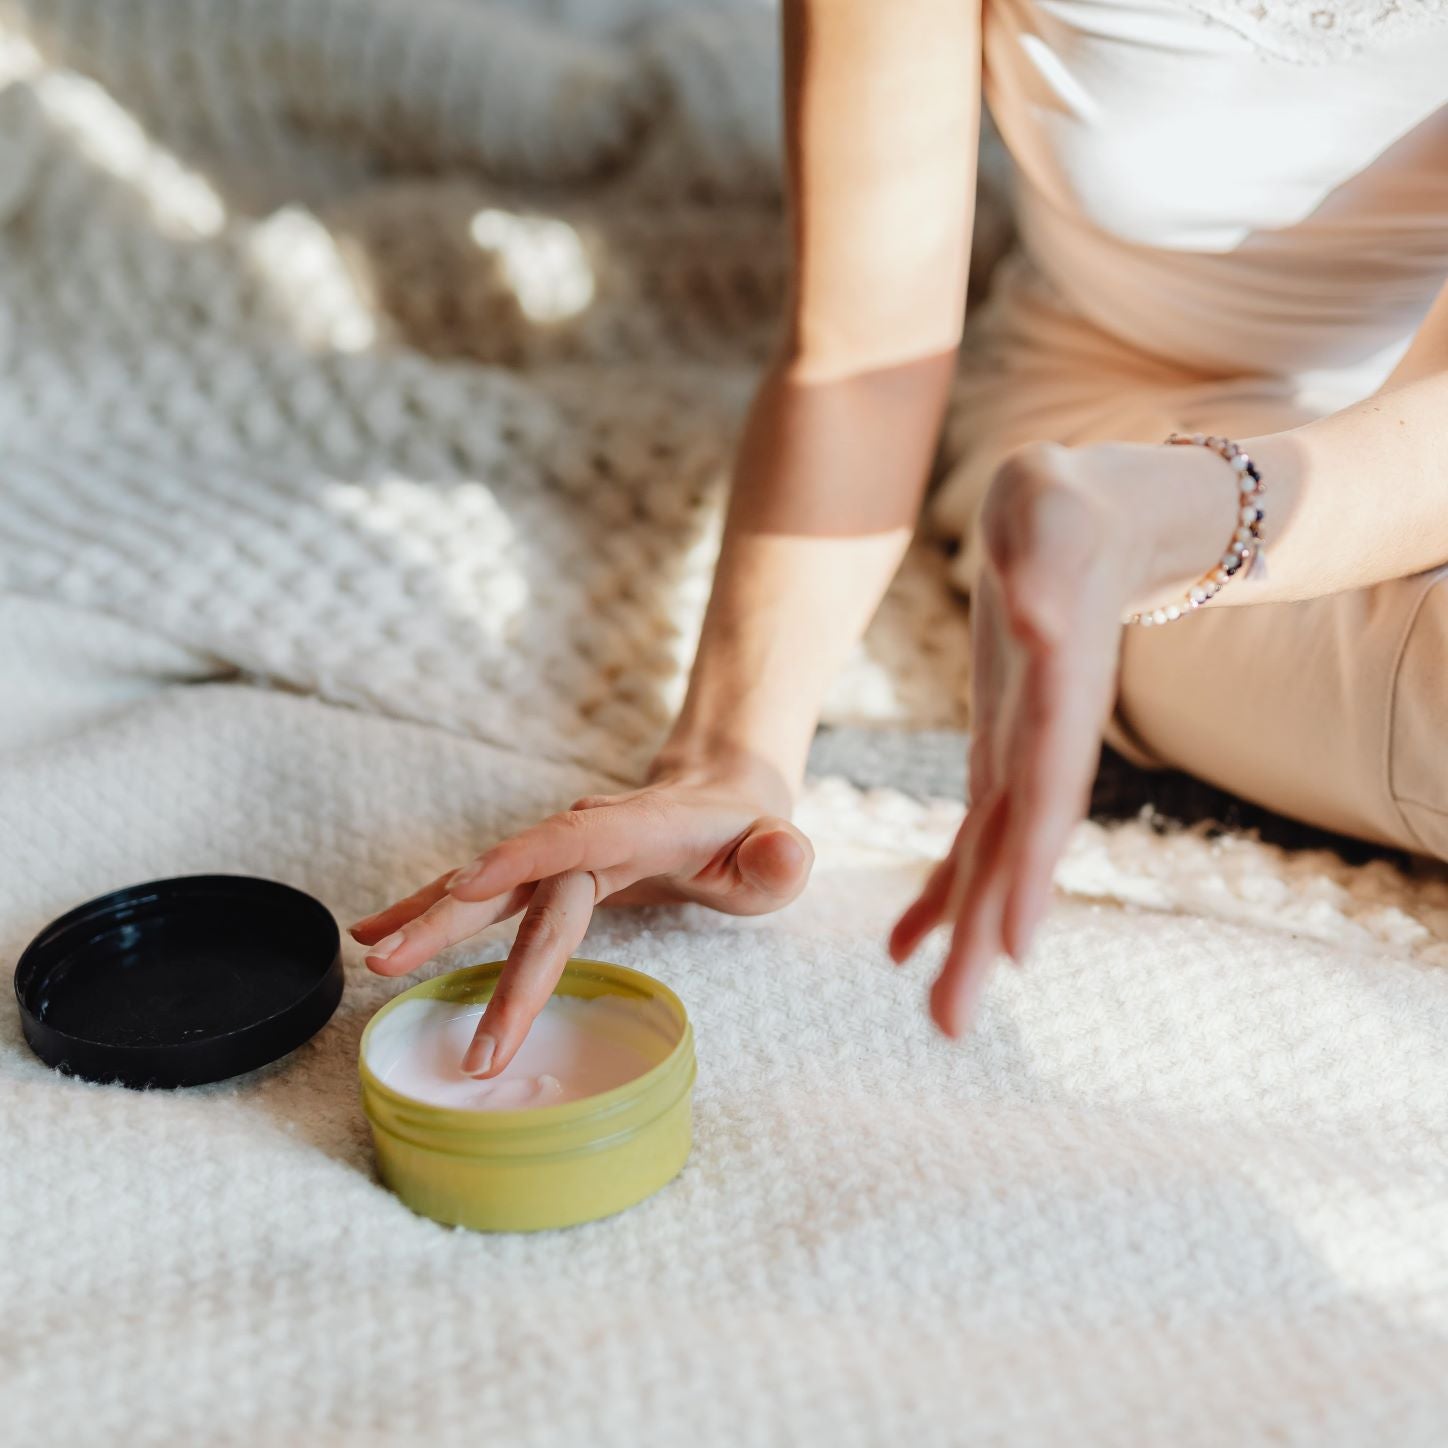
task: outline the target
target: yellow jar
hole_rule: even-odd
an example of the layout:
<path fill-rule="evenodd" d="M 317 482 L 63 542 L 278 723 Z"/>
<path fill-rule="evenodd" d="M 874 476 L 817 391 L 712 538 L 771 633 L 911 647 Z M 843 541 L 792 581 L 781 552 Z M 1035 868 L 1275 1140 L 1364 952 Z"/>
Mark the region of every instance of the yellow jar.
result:
<path fill-rule="evenodd" d="M 691 1027 L 682 1003 L 667 987 L 642 972 L 607 963 L 574 958 L 566 968 L 555 993 L 587 999 L 613 995 L 639 1005 L 641 1027 L 633 1044 L 655 1063 L 641 1075 L 612 1090 L 557 1105 L 505 1111 L 466 1110 L 433 1105 L 402 1094 L 385 1085 L 368 1066 L 369 1045 L 380 1023 L 403 1001 L 425 999 L 472 1005 L 489 999 L 502 970 L 501 962 L 476 965 L 436 977 L 400 994 L 375 1014 L 363 1033 L 358 1055 L 362 1102 L 371 1125 L 380 1175 L 385 1184 L 416 1212 L 443 1223 L 490 1231 L 525 1231 L 572 1225 L 619 1212 L 659 1190 L 681 1170 L 691 1146 L 691 1093 L 696 1071 Z"/>

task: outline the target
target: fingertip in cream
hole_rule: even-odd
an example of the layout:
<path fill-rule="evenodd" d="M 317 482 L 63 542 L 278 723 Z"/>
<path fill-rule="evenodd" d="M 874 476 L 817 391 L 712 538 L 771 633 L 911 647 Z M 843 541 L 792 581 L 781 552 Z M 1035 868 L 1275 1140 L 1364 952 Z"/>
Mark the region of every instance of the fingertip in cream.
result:
<path fill-rule="evenodd" d="M 497 1043 L 494 1037 L 485 1033 L 476 1035 L 463 1058 L 462 1069 L 465 1074 L 477 1077 L 485 1076 L 491 1068 L 496 1053 Z"/>

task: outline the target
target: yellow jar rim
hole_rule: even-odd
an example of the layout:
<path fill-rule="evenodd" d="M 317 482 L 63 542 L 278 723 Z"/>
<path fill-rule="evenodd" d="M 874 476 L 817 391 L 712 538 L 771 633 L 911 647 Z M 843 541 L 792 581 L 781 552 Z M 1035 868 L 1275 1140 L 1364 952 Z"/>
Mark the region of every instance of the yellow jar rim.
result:
<path fill-rule="evenodd" d="M 453 1129 L 460 1135 L 495 1137 L 512 1132 L 536 1133 L 585 1121 L 600 1121 L 648 1096 L 689 1059 L 681 1091 L 688 1092 L 694 1080 L 692 1026 L 682 1001 L 669 987 L 645 972 L 608 962 L 578 957 L 568 960 L 559 984 L 594 981 L 605 985 L 624 986 L 641 998 L 663 1002 L 679 1025 L 679 1037 L 666 1057 L 638 1076 L 610 1090 L 559 1105 L 486 1111 L 432 1105 L 387 1086 L 370 1068 L 367 1057 L 371 1036 L 378 1023 L 403 1001 L 424 999 L 473 1000 L 477 985 L 496 982 L 505 966 L 503 961 L 483 962 L 438 975 L 394 996 L 374 1013 L 363 1030 L 358 1049 L 359 1075 L 365 1092 L 373 1092 L 397 1111 L 413 1116 L 433 1131 Z M 660 1113 L 672 1105 L 672 1099 L 660 1106 Z"/>

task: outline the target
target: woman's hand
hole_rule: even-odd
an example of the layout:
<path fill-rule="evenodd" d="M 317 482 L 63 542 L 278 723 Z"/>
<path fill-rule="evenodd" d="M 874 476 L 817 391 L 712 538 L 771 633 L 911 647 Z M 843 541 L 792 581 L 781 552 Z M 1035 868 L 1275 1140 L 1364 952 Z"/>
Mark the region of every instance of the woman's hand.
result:
<path fill-rule="evenodd" d="M 952 925 L 951 945 L 931 995 L 931 1016 L 953 1037 L 963 1030 L 992 964 L 1003 953 L 1020 963 L 1048 904 L 1053 872 L 1071 831 L 1086 812 L 1105 720 L 1113 702 L 1123 613 L 1150 597 L 1167 597 L 1204 571 L 1229 531 L 1236 495 L 1230 471 L 1203 450 L 1113 444 L 1076 449 L 1041 444 L 1012 456 L 992 482 L 982 518 L 985 565 L 972 597 L 974 661 L 969 813 L 950 850 L 891 932 L 890 953 L 899 964 L 942 922 Z"/>
<path fill-rule="evenodd" d="M 754 915 L 780 908 L 803 890 L 814 856 L 806 836 L 773 810 L 788 809 L 787 795 L 771 782 L 748 777 L 760 771 L 671 768 L 645 787 L 618 795 L 585 797 L 566 810 L 491 847 L 468 865 L 439 877 L 418 892 L 351 926 L 351 935 L 370 949 L 365 962 L 377 974 L 396 976 L 414 970 L 443 950 L 518 912 L 524 913 L 501 976 L 463 1061 L 463 1069 L 484 1079 L 500 1073 L 516 1052 L 581 940 L 596 906 L 696 902 L 730 914 Z"/>

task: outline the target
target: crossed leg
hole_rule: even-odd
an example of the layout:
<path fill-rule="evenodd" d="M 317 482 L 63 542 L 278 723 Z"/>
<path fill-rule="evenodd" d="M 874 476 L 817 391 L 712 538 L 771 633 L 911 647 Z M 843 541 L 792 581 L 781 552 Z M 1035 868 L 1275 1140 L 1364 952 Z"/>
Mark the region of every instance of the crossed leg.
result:
<path fill-rule="evenodd" d="M 1139 763 L 1171 765 L 1290 817 L 1346 834 L 1448 859 L 1448 573 L 1448 567 L 1369 588 L 1300 602 L 1204 610 L 1168 628 L 1126 630 L 1112 740 Z"/>

